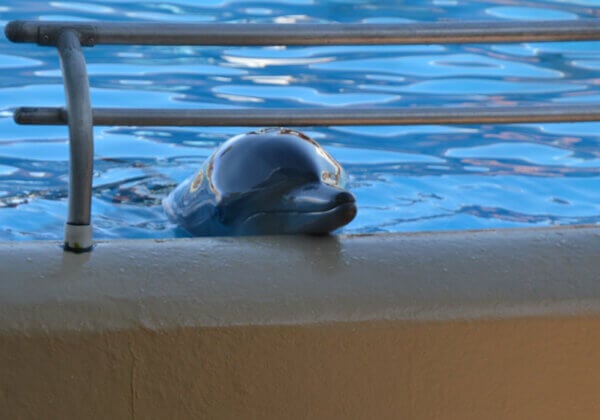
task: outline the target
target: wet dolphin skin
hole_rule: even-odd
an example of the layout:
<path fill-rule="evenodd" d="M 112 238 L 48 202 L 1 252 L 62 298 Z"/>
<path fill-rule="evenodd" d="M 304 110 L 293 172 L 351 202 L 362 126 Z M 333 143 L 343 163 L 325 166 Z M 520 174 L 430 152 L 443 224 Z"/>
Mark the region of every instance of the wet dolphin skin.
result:
<path fill-rule="evenodd" d="M 195 174 L 178 185 L 162 203 L 168 218 L 195 236 L 203 236 L 318 233 L 330 232 L 348 223 L 355 217 L 357 209 L 354 196 L 344 189 L 346 177 L 342 167 L 315 141 L 298 131 L 282 128 L 271 128 L 236 136 L 223 143 L 207 160 Z"/>

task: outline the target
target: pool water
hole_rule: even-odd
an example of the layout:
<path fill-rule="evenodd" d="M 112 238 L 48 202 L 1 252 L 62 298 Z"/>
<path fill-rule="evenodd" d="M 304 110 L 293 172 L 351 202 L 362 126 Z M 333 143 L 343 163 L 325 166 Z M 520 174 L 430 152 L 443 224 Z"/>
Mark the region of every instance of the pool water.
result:
<path fill-rule="evenodd" d="M 99 46 L 85 50 L 94 106 L 175 108 L 468 106 L 591 103 L 600 102 L 600 43 L 596 42 L 442 46 L 201 47 Z M 493 228 L 600 223 L 600 122 L 596 123 L 445 126 L 317 127 L 304 129 L 343 164 L 350 176 L 350 188 L 357 198 L 359 209 L 356 219 L 341 231 L 357 233 Z M 458 20 L 580 19 L 600 17 L 600 1 L 492 1 L 470 2 L 447 0 L 400 2 L 291 0 L 281 1 L 209 0 L 171 0 L 143 2 L 109 0 L 90 3 L 5 0 L 0 7 L 0 25 L 15 19 L 192 22 L 260 22 L 267 23 L 367 22 L 371 23 Z M 17 126 L 12 119 L 12 109 L 18 106 L 63 106 L 64 96 L 56 49 L 26 44 L 11 44 L 2 36 L 0 43 L 0 240 L 62 239 L 65 218 L 68 174 L 67 128 L 62 126 Z M 178 182 L 195 171 L 216 146 L 231 136 L 250 130 L 246 127 L 206 128 L 168 128 L 96 127 L 93 220 L 96 238 L 163 238 L 181 235 L 165 218 L 160 202 Z"/>

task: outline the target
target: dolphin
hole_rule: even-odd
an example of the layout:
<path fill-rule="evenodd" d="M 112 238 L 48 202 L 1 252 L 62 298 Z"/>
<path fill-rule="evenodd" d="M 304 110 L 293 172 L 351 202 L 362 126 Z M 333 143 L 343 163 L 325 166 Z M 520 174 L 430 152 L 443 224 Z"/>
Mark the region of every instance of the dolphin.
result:
<path fill-rule="evenodd" d="M 355 197 L 344 189 L 347 177 L 341 165 L 315 141 L 301 132 L 285 128 L 269 128 L 236 136 L 226 141 L 208 158 L 197 172 L 177 186 L 163 201 L 163 207 L 169 219 L 193 235 L 198 236 L 254 235 L 273 234 L 322 234 L 330 232 L 352 221 L 357 211 Z"/>

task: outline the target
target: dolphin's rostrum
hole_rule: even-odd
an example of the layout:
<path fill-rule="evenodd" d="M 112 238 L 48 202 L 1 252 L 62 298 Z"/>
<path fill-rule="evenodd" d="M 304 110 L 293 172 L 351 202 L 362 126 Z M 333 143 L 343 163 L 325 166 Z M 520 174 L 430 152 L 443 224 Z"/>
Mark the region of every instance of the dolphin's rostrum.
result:
<path fill-rule="evenodd" d="M 308 233 L 313 234 L 330 232 L 350 222 L 356 215 L 356 205 L 354 196 L 343 188 L 347 178 L 340 164 L 334 159 L 314 140 L 300 132 L 284 128 L 270 128 L 233 137 L 224 143 L 209 157 L 196 174 L 182 182 L 163 202 L 164 209 L 170 219 L 192 234 L 199 236 L 280 234 Z"/>

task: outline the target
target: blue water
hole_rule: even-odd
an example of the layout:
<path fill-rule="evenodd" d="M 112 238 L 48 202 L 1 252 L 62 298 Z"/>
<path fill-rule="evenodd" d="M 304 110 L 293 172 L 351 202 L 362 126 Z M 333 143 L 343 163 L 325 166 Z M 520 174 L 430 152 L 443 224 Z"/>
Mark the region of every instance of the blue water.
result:
<path fill-rule="evenodd" d="M 507 106 L 554 103 L 595 103 L 600 101 L 600 42 L 441 46 L 232 47 L 171 47 L 99 46 L 86 50 L 94 106 L 191 108 L 357 106 Z M 358 217 L 343 230 L 349 233 L 544 226 L 600 222 L 600 123 L 445 126 L 320 127 L 304 130 L 329 150 L 346 168 L 359 205 Z M 209 1 L 173 0 L 142 2 L 111 0 L 89 3 L 6 0 L 0 6 L 0 25 L 14 19 L 197 22 L 396 22 L 460 20 L 580 19 L 600 17 L 600 1 L 494 1 L 468 2 L 447 0 L 400 2 L 291 0 L 281 1 L 213 0 Z M 27 44 L 11 44 L 2 36 L 0 43 L 0 240 L 61 239 L 66 212 L 68 151 L 66 127 L 16 126 L 12 120 L 12 109 L 17 106 L 59 106 L 65 104 L 56 50 Z M 95 128 L 96 148 L 93 206 L 95 234 L 98 238 L 174 237 L 176 229 L 166 221 L 159 202 L 175 185 L 196 169 L 220 142 L 249 128 L 153 128 L 101 127 Z"/>

